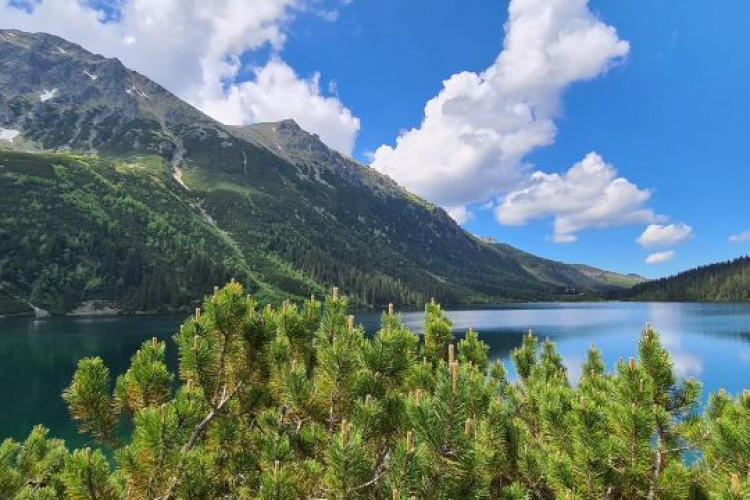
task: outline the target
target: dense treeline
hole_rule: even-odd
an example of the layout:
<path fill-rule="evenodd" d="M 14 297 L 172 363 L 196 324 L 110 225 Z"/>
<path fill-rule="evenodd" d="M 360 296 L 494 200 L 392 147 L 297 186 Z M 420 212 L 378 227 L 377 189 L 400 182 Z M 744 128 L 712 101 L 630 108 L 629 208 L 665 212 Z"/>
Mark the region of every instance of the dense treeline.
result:
<path fill-rule="evenodd" d="M 213 228 L 162 182 L 158 159 L 155 165 L 144 162 L 130 164 L 66 155 L 36 155 L 2 152 L 0 158 L 0 286 L 7 299 L 23 300 L 52 312 L 65 312 L 88 300 L 107 301 L 121 308 L 133 310 L 162 310 L 175 309 L 195 301 L 207 287 L 207 283 L 225 282 L 232 278 L 242 276 L 252 290 L 257 291 L 259 287 L 250 269 Z"/>
<path fill-rule="evenodd" d="M 565 286 L 541 281 L 512 259 L 501 254 L 500 250 L 474 241 L 466 234 L 452 234 L 435 227 L 435 222 L 427 211 L 411 209 L 406 201 L 398 198 L 384 199 L 373 197 L 368 188 L 339 182 L 334 189 L 317 186 L 313 189 L 294 175 L 293 180 L 268 180 L 272 173 L 263 172 L 261 180 L 232 177 L 231 189 L 228 183 L 215 184 L 213 178 L 193 180 L 195 188 L 205 200 L 205 205 L 217 222 L 231 234 L 242 248 L 252 252 L 251 263 L 266 282 L 282 284 L 281 288 L 303 297 L 310 284 L 300 280 L 295 283 L 279 276 L 279 260 L 321 285 L 336 285 L 347 291 L 353 304 L 374 307 L 393 300 L 400 304 L 419 305 L 432 295 L 447 303 L 486 303 L 512 299 L 521 300 L 550 299 L 564 290 Z M 249 187 L 261 182 L 270 184 L 283 183 L 284 187 L 270 196 Z M 274 261 L 257 251 L 279 257 Z M 374 199 L 366 205 L 363 200 Z"/>
<path fill-rule="evenodd" d="M 741 499 L 750 497 L 750 393 L 735 398 L 722 392 L 712 395 L 703 415 L 699 413 L 700 384 L 693 379 L 679 380 L 656 332 L 647 326 L 638 344 L 638 359 L 618 362 L 614 373 L 606 373 L 600 354 L 592 345 L 577 385 L 573 385 L 554 345 L 529 335 L 511 355 L 518 380 L 511 383 L 501 363 L 488 361 L 488 347 L 471 330 L 455 345 L 450 321 L 436 303 L 426 305 L 423 340 L 407 329 L 391 309 L 383 314 L 381 329 L 369 339 L 347 314 L 347 300 L 334 292 L 323 304 L 312 299 L 299 306 L 263 307 L 234 282 L 205 300 L 203 308 L 185 322 L 174 337 L 179 353 L 179 383 L 165 365 L 165 342 L 147 341 L 133 357 L 130 368 L 113 382 L 101 358 L 83 359 L 64 395 L 74 419 L 98 446 L 70 451 L 38 426 L 24 443 L 7 440 L 0 447 L 0 495 L 4 498 L 66 498 L 83 499 L 336 498 L 675 499 Z"/>
<path fill-rule="evenodd" d="M 687 301 L 743 301 L 750 300 L 750 257 L 746 256 L 730 261 L 701 267 L 669 277 L 640 284 L 625 292 L 625 297 L 641 300 Z"/>

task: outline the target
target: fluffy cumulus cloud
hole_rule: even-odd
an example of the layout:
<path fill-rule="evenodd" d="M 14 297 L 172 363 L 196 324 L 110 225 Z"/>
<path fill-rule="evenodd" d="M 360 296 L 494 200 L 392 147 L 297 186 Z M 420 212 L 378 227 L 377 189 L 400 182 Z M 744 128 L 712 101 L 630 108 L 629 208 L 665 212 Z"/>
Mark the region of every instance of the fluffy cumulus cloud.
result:
<path fill-rule="evenodd" d="M 665 263 L 671 261 L 676 255 L 674 251 L 670 250 L 654 253 L 648 255 L 645 261 L 648 264 L 654 265 L 659 264 Z"/>
<path fill-rule="evenodd" d="M 0 27 L 53 33 L 109 57 L 118 57 L 128 66 L 146 75 L 193 104 L 220 119 L 240 123 L 249 123 L 269 116 L 295 119 L 345 153 L 349 154 L 360 124 L 335 97 L 322 97 L 316 74 L 310 79 L 301 78 L 288 68 L 282 78 L 269 78 L 265 84 L 245 85 L 240 83 L 242 66 L 240 59 L 244 53 L 268 47 L 277 52 L 284 45 L 286 28 L 295 15 L 302 11 L 322 13 L 333 20 L 336 6 L 347 0 L 131 0 L 111 2 L 86 2 L 78 0 L 42 0 L 38 2 L 0 2 Z M 246 107 L 230 115 L 223 111 L 233 102 L 246 101 L 253 98 L 263 102 L 256 111 Z M 277 75 L 287 66 L 273 57 L 266 68 L 256 68 L 255 75 L 269 74 Z M 315 117 L 307 121 L 303 119 L 311 110 Z M 242 92 L 249 94 L 243 100 Z"/>
<path fill-rule="evenodd" d="M 685 243 L 690 240 L 693 235 L 693 231 L 692 227 L 686 224 L 670 224 L 668 225 L 650 224 L 636 241 L 644 248 L 663 247 L 669 247 Z"/>
<path fill-rule="evenodd" d="M 276 121 L 293 116 L 300 126 L 307 130 L 317 132 L 325 143 L 337 150 L 348 153 L 353 149 L 355 136 L 359 126 L 359 120 L 334 97 L 321 94 L 319 81 L 321 76 L 317 73 L 309 79 L 301 79 L 293 69 L 277 57 L 262 67 L 254 68 L 255 79 L 233 85 L 219 98 L 205 101 L 203 106 L 206 112 L 228 124 L 240 124 L 248 121 L 253 122 Z"/>
<path fill-rule="evenodd" d="M 374 152 L 372 166 L 428 199 L 461 214 L 459 207 L 505 193 L 528 179 L 529 171 L 523 160 L 532 149 L 553 143 L 556 134 L 555 119 L 559 114 L 561 94 L 571 83 L 597 77 L 629 53 L 629 44 L 618 37 L 615 29 L 601 21 L 589 8 L 587 0 L 511 0 L 503 50 L 492 65 L 481 73 L 465 72 L 455 74 L 445 81 L 441 92 L 426 104 L 422 124 L 404 132 L 397 138 L 395 146 L 383 145 Z M 545 183 L 545 174 L 534 174 L 531 184 Z M 581 224 L 569 217 L 560 224 Z M 628 184 L 626 197 L 638 190 Z"/>
<path fill-rule="evenodd" d="M 496 218 L 504 225 L 522 225 L 534 219 L 549 217 L 554 217 L 554 241 L 562 243 L 575 242 L 577 232 L 590 227 L 605 227 L 638 223 L 648 223 L 659 219 L 655 213 L 643 205 L 650 199 L 651 192 L 640 188 L 618 175 L 616 169 L 595 153 L 591 153 L 563 174 L 533 173 L 525 186 L 507 194 L 495 211 Z"/>
<path fill-rule="evenodd" d="M 729 242 L 732 243 L 739 243 L 750 242 L 750 230 L 748 230 L 735 235 L 730 236 L 729 238 Z"/>
<path fill-rule="evenodd" d="M 474 214 L 470 211 L 463 205 L 455 207 L 445 207 L 449 215 L 459 224 L 463 224 L 468 222 L 474 218 Z"/>

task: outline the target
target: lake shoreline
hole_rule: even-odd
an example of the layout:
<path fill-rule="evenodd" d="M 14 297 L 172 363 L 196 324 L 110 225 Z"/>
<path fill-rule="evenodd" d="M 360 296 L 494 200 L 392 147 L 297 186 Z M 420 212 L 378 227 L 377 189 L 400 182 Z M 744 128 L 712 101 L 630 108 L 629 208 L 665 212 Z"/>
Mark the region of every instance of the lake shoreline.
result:
<path fill-rule="evenodd" d="M 597 301 L 593 302 L 534 302 L 497 304 L 480 308 L 468 306 L 444 310 L 452 322 L 453 334 L 459 338 L 472 327 L 490 348 L 490 357 L 509 365 L 509 355 L 530 329 L 541 338 L 550 337 L 558 346 L 572 380 L 579 376 L 582 362 L 592 342 L 602 352 L 607 369 L 612 370 L 618 359 L 634 355 L 638 337 L 646 324 L 650 322 L 660 334 L 673 359 L 680 376 L 701 378 L 705 382 L 703 396 L 722 388 L 733 394 L 750 385 L 750 304 L 743 303 Z M 42 423 L 74 445 L 83 445 L 60 396 L 62 390 L 68 384 L 78 362 L 82 357 L 101 356 L 109 366 L 114 377 L 122 373 L 141 344 L 153 337 L 167 342 L 167 359 L 170 370 L 177 370 L 177 351 L 172 339 L 189 314 L 175 313 L 101 315 L 95 316 L 53 316 L 42 318 L 16 316 L 0 319 L 0 402 L 6 410 L 0 413 L 0 434 L 17 438 L 24 438 L 35 423 Z M 380 328 L 381 311 L 350 310 L 369 336 Z M 424 318 L 423 310 L 400 312 L 401 319 L 407 328 L 417 334 L 422 333 Z"/>
<path fill-rule="evenodd" d="M 498 302 L 490 304 L 479 303 L 475 304 L 470 303 L 464 304 L 457 303 L 444 305 L 445 310 L 462 311 L 489 310 L 502 310 L 517 306 L 596 304 L 726 304 L 749 305 L 750 301 L 722 300 L 665 300 L 651 301 L 620 299 L 602 299 L 600 300 L 560 300 L 518 301 Z M 190 315 L 192 309 L 179 309 L 171 311 L 151 311 L 115 309 L 105 310 L 90 310 L 79 306 L 80 310 L 74 310 L 63 314 L 43 311 L 47 314 L 36 315 L 34 311 L 15 313 L 0 314 L 0 319 L 23 318 L 45 319 L 50 318 L 111 318 L 139 316 L 169 316 L 181 314 Z M 387 304 L 371 308 L 350 308 L 349 311 L 354 314 L 361 313 L 377 313 L 387 310 Z M 422 312 L 423 308 L 414 307 L 400 307 L 400 312 L 405 313 Z"/>

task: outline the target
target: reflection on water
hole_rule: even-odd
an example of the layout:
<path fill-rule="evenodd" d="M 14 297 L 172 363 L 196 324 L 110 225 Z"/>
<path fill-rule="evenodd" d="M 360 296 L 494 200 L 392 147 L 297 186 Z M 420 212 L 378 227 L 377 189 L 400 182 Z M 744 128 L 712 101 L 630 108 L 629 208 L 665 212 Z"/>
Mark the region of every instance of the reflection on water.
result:
<path fill-rule="evenodd" d="M 750 385 L 750 304 L 742 303 L 717 304 L 695 303 L 584 303 L 564 304 L 550 303 L 513 305 L 487 310 L 465 310 L 448 312 L 459 335 L 471 326 L 477 329 L 484 341 L 490 345 L 492 358 L 507 361 L 509 352 L 520 344 L 523 333 L 530 330 L 542 338 L 547 337 L 555 341 L 574 380 L 578 377 L 588 347 L 593 344 L 602 351 L 606 365 L 611 369 L 620 357 L 627 358 L 636 354 L 638 337 L 646 324 L 651 323 L 660 333 L 665 345 L 671 352 L 677 373 L 683 377 L 697 377 L 704 381 L 704 393 L 723 388 L 733 393 Z M 404 313 L 403 318 L 405 323 L 417 331 L 421 331 L 422 313 Z M 362 315 L 363 323 L 371 330 L 377 326 L 377 315 Z"/>
<path fill-rule="evenodd" d="M 750 385 L 750 304 L 601 303 L 543 304 L 505 305 L 491 309 L 449 311 L 456 334 L 461 335 L 470 327 L 474 327 L 489 346 L 491 358 L 503 360 L 509 368 L 508 355 L 528 330 L 555 341 L 573 380 L 577 380 L 588 347 L 593 342 L 603 353 L 606 365 L 612 368 L 619 357 L 635 356 L 638 337 L 645 324 L 650 322 L 660 332 L 665 345 L 671 351 L 678 373 L 682 376 L 695 376 L 704 381 L 704 394 L 722 388 L 735 393 Z M 51 318 L 38 320 L 26 318 L 0 319 L 0 436 L 25 437 L 34 423 L 41 422 L 75 446 L 83 444 L 85 439 L 77 434 L 59 394 L 69 382 L 78 360 L 86 356 L 100 355 L 110 368 L 114 377 L 125 370 L 133 353 L 143 341 L 150 338 L 169 339 L 183 318 L 178 316 L 133 316 L 112 318 Z M 371 335 L 377 330 L 380 320 L 378 313 L 360 313 L 356 318 Z M 409 312 L 402 315 L 404 323 L 418 333 L 422 328 L 422 312 Z M 172 369 L 176 368 L 176 348 L 168 349 L 168 361 Z"/>

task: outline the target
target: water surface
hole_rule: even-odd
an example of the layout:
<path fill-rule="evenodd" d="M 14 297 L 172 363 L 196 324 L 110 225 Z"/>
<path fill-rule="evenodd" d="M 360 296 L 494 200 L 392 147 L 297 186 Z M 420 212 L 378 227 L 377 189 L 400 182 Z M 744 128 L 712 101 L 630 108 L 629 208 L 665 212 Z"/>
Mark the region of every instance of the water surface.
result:
<path fill-rule="evenodd" d="M 577 378 L 589 344 L 594 343 L 603 353 L 607 368 L 611 370 L 618 358 L 634 356 L 639 334 L 646 323 L 652 323 L 661 334 L 666 346 L 671 352 L 680 376 L 694 376 L 704 381 L 704 395 L 722 388 L 734 393 L 750 387 L 750 304 L 661 303 L 551 303 L 547 304 L 514 304 L 492 309 L 448 311 L 458 335 L 473 326 L 491 349 L 491 356 L 508 362 L 508 353 L 521 342 L 522 335 L 529 330 L 555 341 L 573 378 Z M 101 356 L 112 371 L 113 379 L 127 368 L 131 356 L 142 342 L 152 337 L 169 340 L 168 361 L 172 369 L 176 368 L 176 350 L 170 340 L 184 316 L 128 316 L 105 318 L 0 318 L 0 437 L 24 438 L 35 423 L 42 423 L 73 446 L 80 446 L 87 441 L 77 434 L 60 394 L 71 378 L 78 360 L 86 356 Z M 380 316 L 376 313 L 360 313 L 357 318 L 370 333 L 378 328 Z M 402 315 L 405 323 L 416 331 L 421 331 L 422 312 L 409 312 Z"/>

